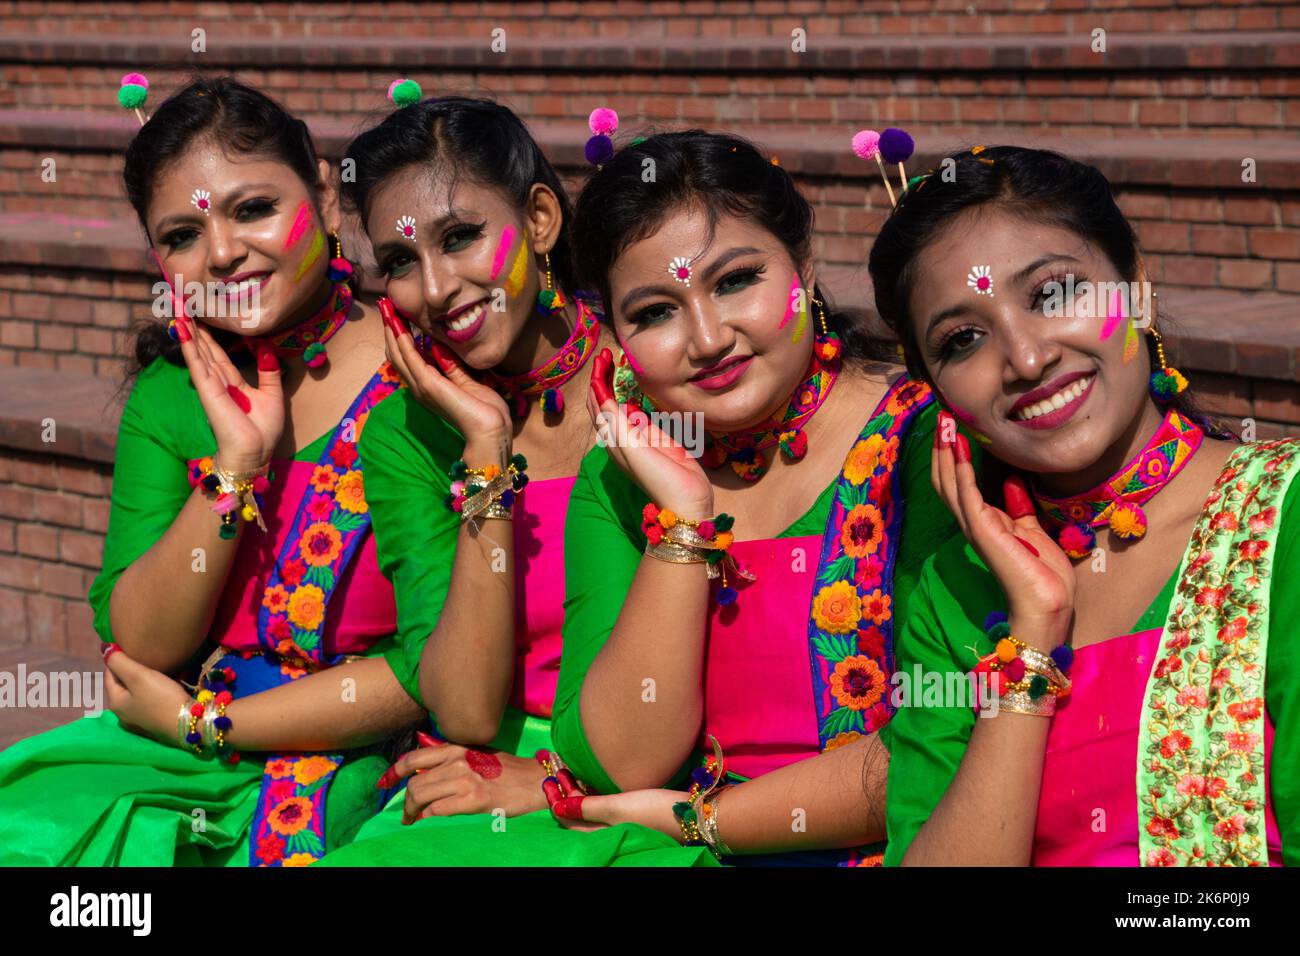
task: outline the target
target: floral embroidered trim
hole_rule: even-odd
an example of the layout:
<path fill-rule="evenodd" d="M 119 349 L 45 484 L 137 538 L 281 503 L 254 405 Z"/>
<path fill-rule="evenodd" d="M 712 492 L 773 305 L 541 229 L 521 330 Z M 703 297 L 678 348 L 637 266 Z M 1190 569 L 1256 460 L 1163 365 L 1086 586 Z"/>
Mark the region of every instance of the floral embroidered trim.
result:
<path fill-rule="evenodd" d="M 1271 555 L 1276 549 L 1280 505 L 1300 466 L 1300 440 L 1284 439 L 1245 445 L 1233 452 L 1209 496 L 1193 531 L 1180 571 L 1174 601 L 1161 638 L 1160 656 L 1153 666 L 1143 707 L 1137 777 L 1140 862 L 1146 866 L 1268 865 L 1265 826 L 1264 688 L 1269 628 L 1268 584 Z"/>
<path fill-rule="evenodd" d="M 890 387 L 847 456 L 832 504 L 816 576 L 808 629 L 820 748 L 828 751 L 879 729 L 889 720 L 888 681 L 893 669 L 892 581 L 903 511 L 899 462 L 902 438 L 917 416 L 934 400 L 929 386 L 902 376 Z"/>

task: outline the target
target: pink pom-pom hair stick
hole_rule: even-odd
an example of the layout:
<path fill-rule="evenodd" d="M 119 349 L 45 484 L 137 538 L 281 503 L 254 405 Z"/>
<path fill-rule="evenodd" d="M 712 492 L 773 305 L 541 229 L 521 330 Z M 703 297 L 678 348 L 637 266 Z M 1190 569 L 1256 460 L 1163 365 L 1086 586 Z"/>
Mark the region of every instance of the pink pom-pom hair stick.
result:
<path fill-rule="evenodd" d="M 879 169 L 892 206 L 896 206 L 897 202 L 880 155 L 879 144 L 880 134 L 873 130 L 864 129 L 855 134 L 852 140 L 852 148 L 856 155 L 865 160 L 874 158 Z"/>

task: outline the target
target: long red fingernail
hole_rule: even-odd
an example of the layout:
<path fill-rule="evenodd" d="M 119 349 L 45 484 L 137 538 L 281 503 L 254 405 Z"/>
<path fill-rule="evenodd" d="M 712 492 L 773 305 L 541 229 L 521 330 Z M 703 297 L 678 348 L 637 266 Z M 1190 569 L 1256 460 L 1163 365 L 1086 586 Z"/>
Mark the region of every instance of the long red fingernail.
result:
<path fill-rule="evenodd" d="M 553 807 L 563 796 L 559 783 L 554 777 L 547 777 L 542 782 L 542 788 L 549 805 Z"/>
<path fill-rule="evenodd" d="M 439 371 L 445 374 L 455 369 L 458 363 L 455 354 L 444 345 L 430 338 L 428 345 L 428 351 Z"/>
<path fill-rule="evenodd" d="M 937 429 L 939 448 L 951 446 L 952 442 L 948 436 L 954 434 L 955 428 L 955 420 L 944 410 L 940 410 L 937 420 Z"/>
<path fill-rule="evenodd" d="M 1034 546 L 1024 539 L 1018 536 L 1015 536 L 1017 541 L 1018 541 L 1030 552 L 1036 557 L 1040 556 L 1038 551 Z"/>
<path fill-rule="evenodd" d="M 607 368 L 612 361 L 612 354 L 609 349 L 605 348 L 597 355 L 593 364 L 590 385 L 593 396 L 599 407 L 614 397 L 612 390 L 607 380 Z"/>
<path fill-rule="evenodd" d="M 581 794 L 581 790 L 575 777 L 569 769 L 563 768 L 558 771 L 556 775 L 567 797 L 577 794 Z"/>
<path fill-rule="evenodd" d="M 278 371 L 280 367 L 279 359 L 275 351 L 274 347 L 266 344 L 259 344 L 257 348 L 257 366 L 260 371 Z"/>
<path fill-rule="evenodd" d="M 110 642 L 105 645 L 101 652 L 104 659 L 106 660 L 113 653 L 121 650 L 120 646 L 114 642 Z"/>
<path fill-rule="evenodd" d="M 554 815 L 562 819 L 577 820 L 584 820 L 581 808 L 584 797 L 580 795 L 563 798 L 556 802 L 551 808 Z"/>
<path fill-rule="evenodd" d="M 251 404 L 247 396 L 236 386 L 232 385 L 227 385 L 227 392 L 239 408 L 247 415 L 251 409 Z"/>
<path fill-rule="evenodd" d="M 188 328 L 188 324 L 183 316 L 175 318 L 175 323 L 178 339 L 182 343 L 188 342 L 193 338 Z"/>
<path fill-rule="evenodd" d="M 379 779 L 374 788 L 381 790 L 388 789 L 394 786 L 400 779 L 397 774 L 394 767 L 390 766 Z"/>
<path fill-rule="evenodd" d="M 971 456 L 969 442 L 965 435 L 958 433 L 956 437 L 954 452 L 956 462 L 966 463 L 971 461 Z"/>
<path fill-rule="evenodd" d="M 417 740 L 422 747 L 441 746 L 444 742 L 433 737 L 429 734 L 422 731 L 416 733 Z"/>
<path fill-rule="evenodd" d="M 1003 482 L 1004 501 L 1008 515 L 1013 519 L 1017 519 L 1034 514 L 1035 510 L 1032 499 L 1022 479 L 1017 475 L 1012 475 Z"/>

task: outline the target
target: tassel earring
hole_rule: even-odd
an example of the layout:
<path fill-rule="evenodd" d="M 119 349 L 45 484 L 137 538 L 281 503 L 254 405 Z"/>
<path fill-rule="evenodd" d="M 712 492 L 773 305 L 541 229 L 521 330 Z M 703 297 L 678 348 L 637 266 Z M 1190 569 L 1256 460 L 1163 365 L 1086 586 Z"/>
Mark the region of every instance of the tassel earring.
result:
<path fill-rule="evenodd" d="M 546 282 L 545 288 L 538 293 L 538 306 L 544 313 L 553 315 L 564 309 L 566 303 L 561 291 L 553 287 L 552 272 L 548 253 L 542 253 Z"/>
<path fill-rule="evenodd" d="M 815 340 L 814 348 L 818 358 L 824 362 L 831 362 L 837 360 L 842 353 L 842 344 L 837 334 L 829 330 L 824 302 L 809 293 L 809 297 L 817 310 L 817 319 L 820 333 Z"/>
<path fill-rule="evenodd" d="M 1153 324 L 1149 334 L 1154 338 L 1156 347 L 1158 370 L 1152 372 L 1149 387 L 1150 394 L 1158 402 L 1169 402 L 1188 388 L 1188 381 L 1177 369 L 1168 365 L 1164 351 L 1162 337 Z"/>

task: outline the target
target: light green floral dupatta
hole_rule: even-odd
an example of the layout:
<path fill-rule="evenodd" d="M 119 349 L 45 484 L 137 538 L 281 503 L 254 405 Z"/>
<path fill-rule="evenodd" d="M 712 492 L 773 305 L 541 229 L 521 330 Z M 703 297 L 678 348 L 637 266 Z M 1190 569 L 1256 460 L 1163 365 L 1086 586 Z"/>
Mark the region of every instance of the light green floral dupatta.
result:
<path fill-rule="evenodd" d="M 1264 691 L 1269 627 L 1269 583 L 1279 528 L 1280 507 L 1290 483 L 1300 469 L 1300 439 L 1283 439 L 1243 445 L 1231 455 L 1198 518 L 1179 572 L 1177 587 L 1145 696 L 1139 743 L 1137 783 L 1140 857 L 1143 866 L 1255 866 L 1268 864 L 1264 817 L 1267 796 L 1264 739 Z"/>

